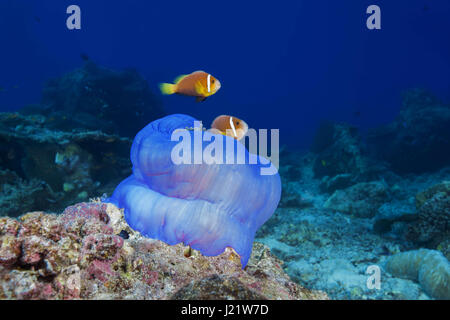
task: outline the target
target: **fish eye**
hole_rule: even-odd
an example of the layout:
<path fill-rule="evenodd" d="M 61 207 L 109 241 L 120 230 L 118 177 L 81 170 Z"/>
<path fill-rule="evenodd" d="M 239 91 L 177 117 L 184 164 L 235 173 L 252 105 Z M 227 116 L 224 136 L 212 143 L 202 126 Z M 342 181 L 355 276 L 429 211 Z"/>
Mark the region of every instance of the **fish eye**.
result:
<path fill-rule="evenodd" d="M 238 122 L 237 120 L 236 125 L 239 125 L 239 121 Z"/>
<path fill-rule="evenodd" d="M 215 80 L 213 79 L 211 81 L 214 85 Z"/>

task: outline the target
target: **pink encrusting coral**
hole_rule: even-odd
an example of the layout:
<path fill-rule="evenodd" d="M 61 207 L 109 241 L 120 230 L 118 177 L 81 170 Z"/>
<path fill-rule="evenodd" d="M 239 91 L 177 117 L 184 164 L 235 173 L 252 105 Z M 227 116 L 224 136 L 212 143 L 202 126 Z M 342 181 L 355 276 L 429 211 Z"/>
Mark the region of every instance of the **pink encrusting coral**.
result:
<path fill-rule="evenodd" d="M 17 220 L 9 217 L 0 218 L 0 299 L 192 299 L 216 298 L 220 299 L 255 298 L 284 299 L 327 299 L 326 294 L 305 289 L 292 282 L 282 269 L 280 260 L 272 256 L 268 248 L 258 243 L 254 244 L 252 257 L 246 268 L 242 270 L 239 254 L 229 248 L 221 255 L 213 257 L 206 257 L 194 250 L 189 250 L 190 255 L 185 254 L 185 247 L 181 244 L 170 246 L 158 240 L 147 239 L 129 228 L 123 217 L 123 213 L 114 205 L 97 202 L 77 204 L 66 209 L 62 215 L 47 214 L 43 212 L 32 212 L 24 215 Z M 199 291 L 191 291 L 199 285 L 203 289 Z M 230 283 L 235 287 L 232 291 L 229 287 Z"/>

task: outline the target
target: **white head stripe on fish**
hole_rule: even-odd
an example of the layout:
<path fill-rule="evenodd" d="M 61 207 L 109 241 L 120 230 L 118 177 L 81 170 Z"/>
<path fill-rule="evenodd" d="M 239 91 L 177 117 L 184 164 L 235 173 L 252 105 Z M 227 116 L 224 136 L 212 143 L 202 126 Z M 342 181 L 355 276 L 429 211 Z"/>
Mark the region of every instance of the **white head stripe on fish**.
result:
<path fill-rule="evenodd" d="M 211 76 L 212 75 L 208 74 L 207 79 L 207 86 L 208 92 L 211 92 Z"/>
<path fill-rule="evenodd" d="M 237 137 L 237 135 L 235 127 L 233 122 L 233 118 L 231 116 L 230 118 L 230 125 L 233 131 L 234 136 Z"/>

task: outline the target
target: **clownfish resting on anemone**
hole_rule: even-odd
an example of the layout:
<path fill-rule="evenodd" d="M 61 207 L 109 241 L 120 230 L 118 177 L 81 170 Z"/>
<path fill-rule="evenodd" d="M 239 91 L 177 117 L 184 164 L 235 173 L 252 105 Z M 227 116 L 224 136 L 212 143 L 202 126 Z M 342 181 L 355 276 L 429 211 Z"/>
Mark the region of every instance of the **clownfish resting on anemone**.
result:
<path fill-rule="evenodd" d="M 235 150 L 233 163 L 227 163 L 226 153 L 222 153 L 221 163 L 194 163 L 194 144 L 189 143 L 191 154 L 189 163 L 177 164 L 173 162 L 173 151 L 180 141 L 172 141 L 172 132 L 185 128 L 194 128 L 194 130 L 184 130 L 188 135 L 191 142 L 200 133 L 200 150 L 203 154 L 207 149 L 214 133 L 204 131 L 196 125 L 199 121 L 187 115 L 175 114 L 151 122 L 136 135 L 131 148 L 130 156 L 133 169 L 132 174 L 118 185 L 110 198 L 103 200 L 124 209 L 124 217 L 130 227 L 147 237 L 163 241 L 170 245 L 182 243 L 188 247 L 184 255 L 189 257 L 194 249 L 206 256 L 217 256 L 230 246 L 240 257 L 243 269 L 249 260 L 256 231 L 272 216 L 279 203 L 282 185 L 278 172 L 271 175 L 261 175 L 261 169 L 270 165 L 263 156 L 255 155 L 257 162 L 241 164 L 237 163 L 237 154 L 242 153 L 248 159 L 250 154 L 243 144 L 226 135 L 218 142 L 224 150 L 229 142 Z"/>
<path fill-rule="evenodd" d="M 159 85 L 162 93 L 168 95 L 175 94 L 179 94 L 183 95 L 196 97 L 196 101 L 199 102 L 206 100 L 210 96 L 216 93 L 221 87 L 220 81 L 211 75 L 203 71 L 196 71 L 188 75 L 182 75 L 176 78 L 174 84 L 168 83 L 162 83 Z"/>
<path fill-rule="evenodd" d="M 248 131 L 248 126 L 246 122 L 242 120 L 232 116 L 225 115 L 221 115 L 216 118 L 213 122 L 209 131 L 213 133 L 218 133 L 232 137 L 239 141 L 244 138 Z"/>

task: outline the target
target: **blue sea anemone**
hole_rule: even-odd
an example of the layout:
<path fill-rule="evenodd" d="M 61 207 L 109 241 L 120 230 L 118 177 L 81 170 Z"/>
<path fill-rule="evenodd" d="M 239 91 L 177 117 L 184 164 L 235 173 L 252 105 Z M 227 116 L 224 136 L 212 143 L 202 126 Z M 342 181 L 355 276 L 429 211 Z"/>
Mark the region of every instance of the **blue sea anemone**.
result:
<path fill-rule="evenodd" d="M 130 226 L 145 236 L 161 240 L 171 245 L 183 242 L 207 256 L 213 256 L 222 253 L 226 247 L 231 247 L 240 255 L 243 268 L 249 259 L 256 230 L 273 214 L 279 202 L 281 191 L 280 175 L 261 175 L 261 168 L 270 165 L 267 160 L 248 153 L 244 145 L 230 137 L 194 129 L 194 123 L 198 120 L 186 115 L 174 114 L 152 122 L 139 132 L 135 138 L 131 150 L 131 159 L 133 166 L 133 174 L 118 185 L 109 201 L 124 209 L 125 219 Z M 184 131 L 188 138 L 200 139 L 201 150 L 206 150 L 212 141 L 217 139 L 222 146 L 233 146 L 236 155 L 243 151 L 247 160 L 252 157 L 257 160 L 255 164 L 235 164 L 221 163 L 175 164 L 171 156 L 174 149 L 179 142 L 170 140 L 174 130 L 192 128 Z M 196 147 L 193 142 L 190 147 L 193 155 Z M 225 163 L 225 151 L 222 155 Z"/>

